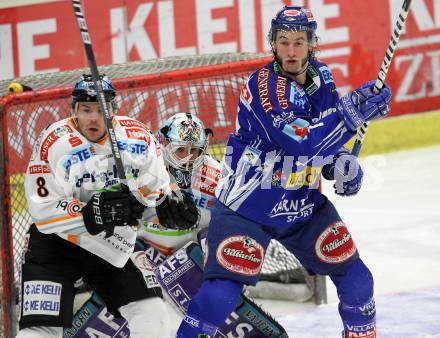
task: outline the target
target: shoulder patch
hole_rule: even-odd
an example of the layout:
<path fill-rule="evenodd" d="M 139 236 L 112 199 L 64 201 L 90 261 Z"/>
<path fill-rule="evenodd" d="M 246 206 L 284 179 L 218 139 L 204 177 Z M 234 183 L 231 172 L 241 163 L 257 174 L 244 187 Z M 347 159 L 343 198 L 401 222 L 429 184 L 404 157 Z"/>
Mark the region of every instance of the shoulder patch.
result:
<path fill-rule="evenodd" d="M 249 86 L 247 82 L 243 87 L 242 89 L 240 98 L 243 103 L 248 107 L 250 107 L 250 105 L 253 99 L 253 97 L 250 91 L 248 86 Z"/>
<path fill-rule="evenodd" d="M 293 81 L 291 82 L 290 95 L 289 100 L 295 105 L 303 109 L 305 109 L 305 105 L 306 101 L 305 96 L 305 92 L 303 88 L 299 86 L 294 82 Z"/>
<path fill-rule="evenodd" d="M 327 66 L 321 66 L 319 69 L 323 77 L 325 85 L 326 84 L 333 82 L 334 82 L 332 74 L 330 70 Z"/>
<path fill-rule="evenodd" d="M 69 133 L 72 133 L 73 131 L 68 125 L 64 125 L 60 127 L 58 127 L 50 132 L 46 137 L 41 144 L 40 151 L 40 158 L 43 162 L 48 160 L 48 152 L 51 146 L 61 137 Z"/>

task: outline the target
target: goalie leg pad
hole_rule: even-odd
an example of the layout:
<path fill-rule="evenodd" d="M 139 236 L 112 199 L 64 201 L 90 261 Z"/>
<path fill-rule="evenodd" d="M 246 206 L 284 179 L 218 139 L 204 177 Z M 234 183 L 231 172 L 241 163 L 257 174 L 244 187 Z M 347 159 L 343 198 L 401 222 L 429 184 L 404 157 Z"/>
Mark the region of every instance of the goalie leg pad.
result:
<path fill-rule="evenodd" d="M 123 317 L 116 318 L 108 312 L 101 298 L 94 292 L 92 295 L 75 314 L 72 323 L 72 327 L 68 328 L 64 328 L 63 337 L 66 338 L 78 338 L 101 337 L 123 338 L 131 336 L 127 326 L 127 322 Z"/>
<path fill-rule="evenodd" d="M 164 290 L 164 294 L 181 313 L 186 317 L 190 300 L 198 293 L 207 297 L 217 292 L 216 301 L 212 302 L 213 312 L 217 311 L 216 307 L 222 307 L 225 298 L 224 293 L 221 289 L 227 284 L 233 283 L 226 287 L 236 300 L 230 301 L 229 305 L 235 302 L 235 307 L 223 311 L 216 316 L 225 318 L 229 314 L 225 321 L 221 324 L 214 337 L 216 338 L 233 336 L 247 338 L 275 337 L 284 338 L 288 336 L 280 325 L 257 305 L 240 293 L 242 287 L 242 283 L 231 281 L 206 281 L 206 288 L 201 287 L 203 279 L 203 255 L 200 246 L 195 243 L 191 242 L 171 256 L 164 262 L 162 268 L 160 264 L 155 271 L 158 280 Z M 219 319 L 200 315 L 197 311 L 201 312 L 201 306 L 197 301 L 191 306 L 187 317 L 187 324 L 195 324 L 194 320 L 199 321 L 198 325 L 216 326 Z M 181 332 L 181 337 L 196 337 L 194 330 L 195 325 L 187 325 L 188 334 Z M 203 303 L 203 311 L 210 313 Z M 220 287 L 220 291 L 215 287 L 213 285 Z"/>
<path fill-rule="evenodd" d="M 130 332 L 125 318 L 121 317 L 114 305 L 112 312 L 119 315 L 115 318 L 105 306 L 102 298 L 94 293 L 74 315 L 72 327 L 64 329 L 64 338 L 88 338 L 91 336 L 106 336 L 116 338 L 124 338 L 130 336 Z M 129 309 L 139 303 L 158 302 L 161 304 L 144 307 L 156 312 L 153 314 L 162 313 L 166 311 L 160 311 L 164 305 L 163 301 L 159 298 L 162 294 L 158 284 L 152 271 L 153 267 L 165 259 L 165 256 L 161 254 L 158 250 L 146 243 L 138 242 L 130 263 L 131 276 L 137 276 L 142 282 L 131 285 L 132 291 L 147 290 L 149 298 L 139 300 L 134 297 L 131 300 L 119 307 L 125 309 L 124 305 L 128 305 L 128 316 L 131 312 Z M 132 327 L 137 328 L 136 319 L 134 325 L 130 323 Z M 165 321 L 163 324 L 163 330 L 167 330 Z M 148 313 L 144 314 L 144 318 L 148 318 Z M 107 280 L 103 284 L 110 284 Z M 158 338 L 165 335 L 157 335 Z M 132 303 L 135 299 L 137 303 Z M 158 322 L 165 318 L 160 318 Z M 127 276 L 127 272 L 123 275 Z"/>

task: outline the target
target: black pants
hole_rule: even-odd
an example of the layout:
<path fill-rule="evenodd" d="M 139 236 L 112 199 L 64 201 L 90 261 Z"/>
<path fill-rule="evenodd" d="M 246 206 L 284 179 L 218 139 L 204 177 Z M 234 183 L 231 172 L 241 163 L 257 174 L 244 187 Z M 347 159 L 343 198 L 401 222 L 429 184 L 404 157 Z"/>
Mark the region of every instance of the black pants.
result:
<path fill-rule="evenodd" d="M 118 308 L 131 302 L 151 297 L 163 297 L 160 288 L 148 288 L 141 273 L 130 259 L 123 268 L 118 268 L 97 256 L 65 240 L 54 234 L 44 234 L 38 231 L 35 225 L 31 225 L 29 232 L 29 242 L 25 257 L 25 261 L 22 267 L 20 329 L 32 326 L 46 326 L 71 327 L 73 314 L 73 303 L 75 294 L 74 283 L 81 278 L 95 291 L 100 295 L 111 313 L 117 313 Z"/>

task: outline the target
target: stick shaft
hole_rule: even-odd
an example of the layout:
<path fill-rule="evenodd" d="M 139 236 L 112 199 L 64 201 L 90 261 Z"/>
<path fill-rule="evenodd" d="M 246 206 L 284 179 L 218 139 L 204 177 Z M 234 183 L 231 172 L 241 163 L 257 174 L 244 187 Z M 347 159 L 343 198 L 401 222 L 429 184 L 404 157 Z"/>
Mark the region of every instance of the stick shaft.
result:
<path fill-rule="evenodd" d="M 86 54 L 92 77 L 94 83 L 97 91 L 98 100 L 100 108 L 103 113 L 106 130 L 108 134 L 111 146 L 112 153 L 114 158 L 116 167 L 121 183 L 127 185 L 125 172 L 120 152 L 117 143 L 116 134 L 113 127 L 112 118 L 106 103 L 101 81 L 94 54 L 90 37 L 82 10 L 80 0 L 72 0 L 72 3 Z"/>

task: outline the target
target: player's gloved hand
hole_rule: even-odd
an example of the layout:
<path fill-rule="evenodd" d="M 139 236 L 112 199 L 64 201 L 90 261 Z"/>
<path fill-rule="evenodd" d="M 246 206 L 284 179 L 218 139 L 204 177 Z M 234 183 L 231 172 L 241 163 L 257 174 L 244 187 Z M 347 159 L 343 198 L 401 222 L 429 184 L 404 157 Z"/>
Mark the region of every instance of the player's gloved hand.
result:
<path fill-rule="evenodd" d="M 337 195 L 344 196 L 351 196 L 357 194 L 361 187 L 363 176 L 363 172 L 361 168 L 357 157 L 350 154 L 346 148 L 342 148 L 334 157 L 333 162 L 323 166 L 322 171 L 323 177 L 328 180 L 335 180 L 334 188 Z"/>
<path fill-rule="evenodd" d="M 181 230 L 185 230 L 197 227 L 200 217 L 199 212 L 192 198 L 186 193 L 182 191 L 178 192 L 172 191 L 172 193 L 168 195 L 161 194 L 156 202 L 156 212 L 160 224 L 167 228 Z"/>
<path fill-rule="evenodd" d="M 349 130 L 354 131 L 361 125 L 366 122 L 382 118 L 386 116 L 390 110 L 391 92 L 390 87 L 385 84 L 379 93 L 375 94 L 373 91 L 375 81 L 373 80 L 367 82 L 355 90 L 341 98 L 338 103 L 337 112 Z"/>
<path fill-rule="evenodd" d="M 107 191 L 94 194 L 82 210 L 84 222 L 87 230 L 90 234 L 95 235 L 104 230 L 106 231 L 106 238 L 110 237 L 113 233 L 115 226 L 133 226 L 138 225 L 138 219 L 140 219 L 145 208 L 143 204 L 139 202 L 126 185 L 122 185 L 122 189 L 118 191 Z"/>

